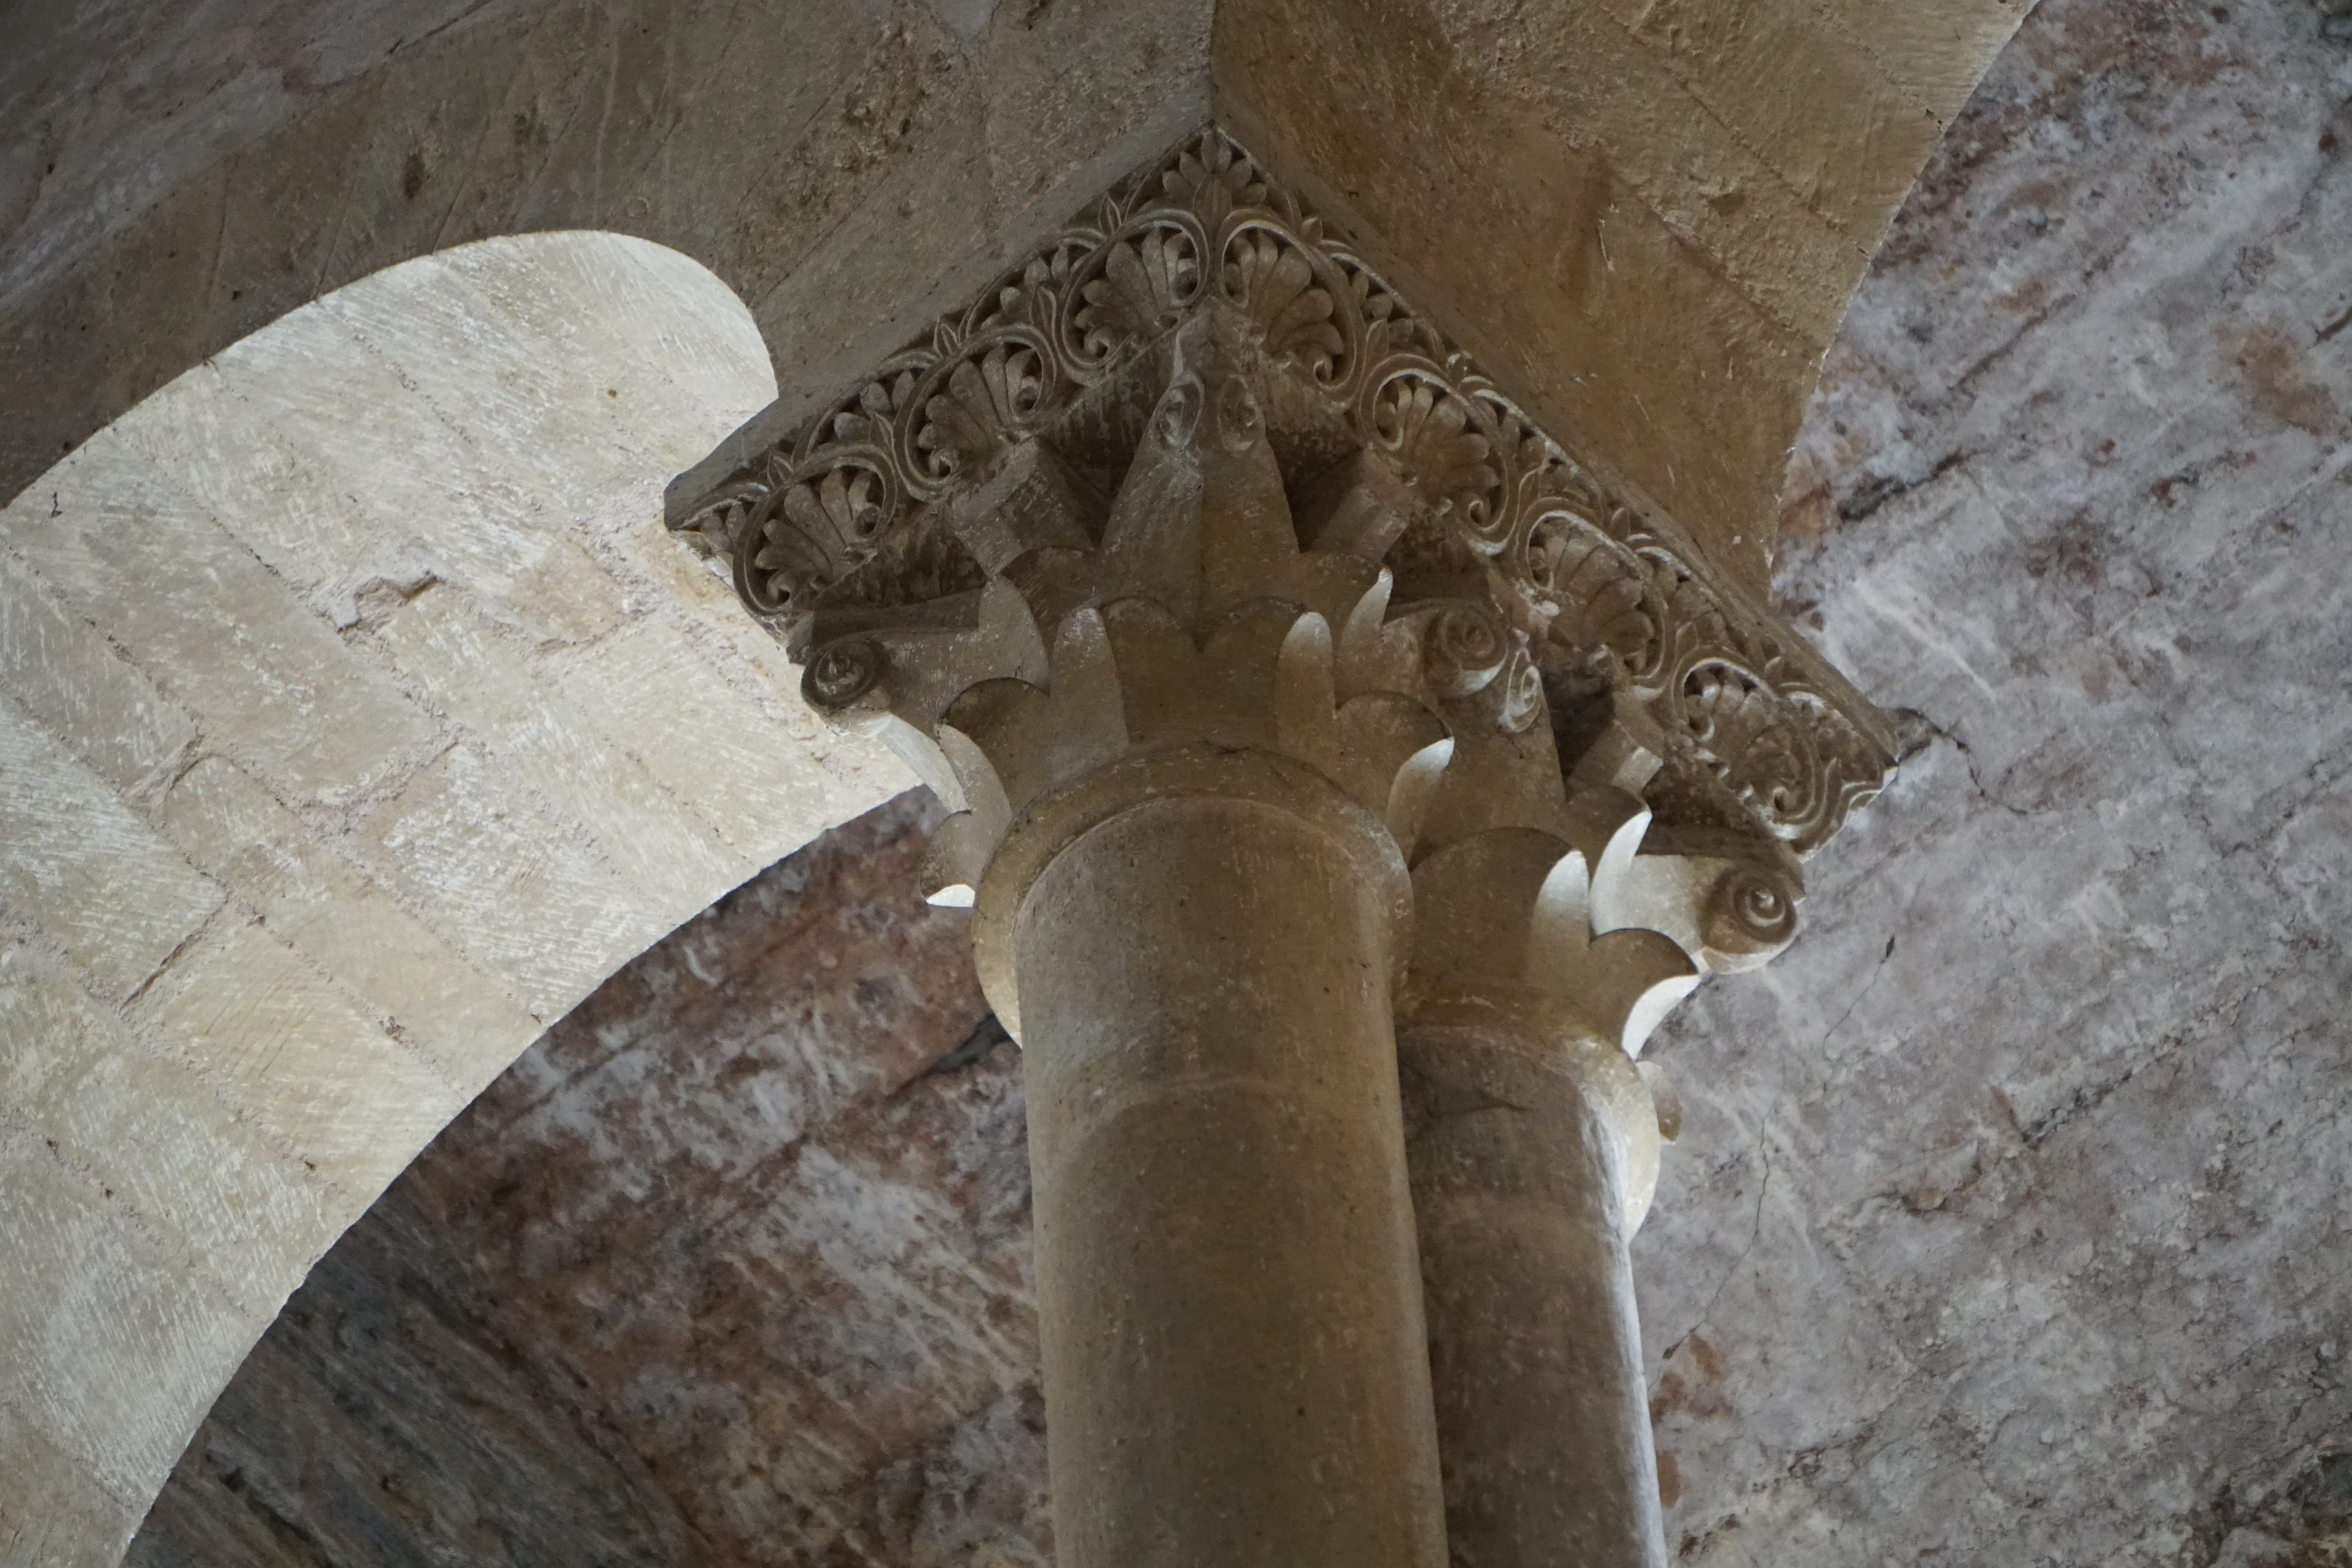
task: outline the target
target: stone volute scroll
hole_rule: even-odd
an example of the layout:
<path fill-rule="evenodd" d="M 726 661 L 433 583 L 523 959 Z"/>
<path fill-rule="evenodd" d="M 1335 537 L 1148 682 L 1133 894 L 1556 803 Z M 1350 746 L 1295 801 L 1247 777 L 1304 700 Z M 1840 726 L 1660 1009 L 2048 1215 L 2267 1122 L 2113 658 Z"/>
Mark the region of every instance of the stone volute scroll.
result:
<path fill-rule="evenodd" d="M 1879 716 L 1803 643 L 1708 566 L 1672 521 L 1569 453 L 1223 131 L 1212 127 L 1136 176 L 791 435 L 672 517 L 803 666 L 804 697 L 833 722 L 885 737 L 951 808 L 926 862 L 927 895 L 971 905 L 982 981 L 1026 1054 L 1049 1453 L 1061 1560 L 1086 1568 L 1412 1564 L 1647 1564 L 1664 1560 L 1627 1254 L 1679 1116 L 1670 1084 L 1640 1056 L 1649 1031 L 1704 976 L 1766 963 L 1794 936 L 1801 862 L 1885 781 L 1893 748 Z"/>

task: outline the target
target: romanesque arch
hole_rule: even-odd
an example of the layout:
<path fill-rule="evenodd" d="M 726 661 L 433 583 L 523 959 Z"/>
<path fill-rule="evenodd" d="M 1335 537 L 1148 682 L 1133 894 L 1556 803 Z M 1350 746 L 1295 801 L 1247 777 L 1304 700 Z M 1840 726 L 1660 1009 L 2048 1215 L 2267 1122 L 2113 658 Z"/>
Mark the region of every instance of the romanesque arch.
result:
<path fill-rule="evenodd" d="M 182 375 L 53 469 L 0 516 L 0 837 L 9 847 L 0 876 L 0 1142 L 10 1274 L 0 1316 L 0 1559 L 22 1563 L 114 1562 L 194 1423 L 312 1261 L 449 1117 L 602 977 L 767 862 L 903 786 L 896 763 L 819 733 L 773 678 L 782 653 L 731 613 L 731 598 L 661 534 L 659 483 L 769 396 L 761 344 L 736 297 L 698 264 L 646 242 L 593 233 L 484 241 L 388 270 L 312 303 Z"/>

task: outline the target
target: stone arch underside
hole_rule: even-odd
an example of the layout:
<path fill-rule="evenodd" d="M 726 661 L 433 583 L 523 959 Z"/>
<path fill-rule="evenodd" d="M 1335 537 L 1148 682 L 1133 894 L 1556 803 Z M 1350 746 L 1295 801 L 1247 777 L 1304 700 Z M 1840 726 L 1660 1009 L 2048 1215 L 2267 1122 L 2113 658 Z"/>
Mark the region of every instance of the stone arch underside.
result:
<path fill-rule="evenodd" d="M 508 0 L 428 14 L 356 0 L 332 8 L 140 7 L 31 22 L 0 81 L 25 134 L 0 157 L 0 494 L 13 494 L 0 567 L 7 826 L 8 1038 L 72 1045 L 8 1056 L 1 1203 L 26 1282 L 0 1298 L 0 1548 L 38 1561 L 111 1563 L 193 1424 L 305 1266 L 455 1108 L 600 976 L 763 862 L 897 787 L 895 764 L 814 737 L 778 651 L 653 531 L 654 489 L 740 423 L 713 461 L 770 438 L 1113 180 L 1215 114 L 1430 300 L 1508 389 L 1758 587 L 1785 454 L 1847 295 L 1927 153 L 2026 4 L 1970 0 L 1925 13 L 1873 0 L 1612 0 L 1533 21 L 1494 10 L 1360 2 L 795 5 L 790 16 Z M 671 248 L 562 237 L 531 248 L 489 235 L 619 230 Z"/>
<path fill-rule="evenodd" d="M 638 235 L 701 260 L 749 304 L 780 375 L 781 402 L 746 435 L 761 445 L 1051 233 L 1088 200 L 1213 117 L 1331 218 L 1559 437 L 1675 515 L 1708 551 L 1759 588 L 1786 455 L 1845 302 L 1918 169 L 2032 0 L 1609 0 L 1550 8 L 1404 0 L 799 0 L 779 14 L 652 0 L 452 0 L 243 6 L 200 0 L 31 15 L 0 74 L 0 99 L 26 131 L 0 149 L 0 487 L 6 496 L 179 371 L 320 293 L 421 254 L 498 234 L 589 227 Z"/>
<path fill-rule="evenodd" d="M 81 448 L 0 515 L 0 1163 L 8 1273 L 0 1316 L 0 1561 L 112 1563 L 203 1412 L 312 1262 L 449 1117 L 606 974 L 764 865 L 905 785 L 894 760 L 823 735 L 798 704 L 778 650 L 660 530 L 659 482 L 770 394 L 764 354 L 740 303 L 699 266 L 642 241 L 583 233 L 488 241 L 398 267 L 310 305 L 190 371 Z"/>

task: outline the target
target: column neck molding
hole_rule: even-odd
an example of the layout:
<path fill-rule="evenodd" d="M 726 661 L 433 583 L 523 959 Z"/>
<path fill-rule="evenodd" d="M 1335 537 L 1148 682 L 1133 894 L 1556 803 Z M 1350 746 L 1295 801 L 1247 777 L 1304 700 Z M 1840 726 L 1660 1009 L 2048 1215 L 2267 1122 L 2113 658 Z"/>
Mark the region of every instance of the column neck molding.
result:
<path fill-rule="evenodd" d="M 1391 825 L 1314 767 L 1265 748 L 1195 744 L 1129 754 L 1078 776 L 1024 808 L 990 851 L 975 899 L 973 935 L 975 966 L 985 994 L 1007 1030 L 1019 1040 L 1022 1027 L 1015 956 L 1021 904 L 1047 864 L 1085 834 L 1129 810 L 1162 800 L 1207 798 L 1244 802 L 1305 821 L 1350 855 L 1384 911 L 1391 951 L 1391 988 L 1402 991 L 1406 980 L 1412 927 L 1412 887 Z"/>

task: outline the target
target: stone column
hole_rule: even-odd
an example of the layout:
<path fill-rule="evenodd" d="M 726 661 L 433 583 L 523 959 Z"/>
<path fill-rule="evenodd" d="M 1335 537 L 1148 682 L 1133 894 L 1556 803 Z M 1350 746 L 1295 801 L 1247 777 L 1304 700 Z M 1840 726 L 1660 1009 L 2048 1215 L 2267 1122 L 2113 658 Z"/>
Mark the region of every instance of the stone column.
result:
<path fill-rule="evenodd" d="M 1570 455 L 1297 198 L 1213 127 L 1120 185 L 1012 272 L 676 515 L 804 668 L 803 695 L 833 723 L 886 737 L 951 808 L 927 862 L 926 893 L 972 906 L 980 977 L 1028 1059 L 1041 1318 L 1057 1535 L 1070 1568 L 1438 1568 L 1451 1508 L 1457 1561 L 1487 1568 L 1655 1563 L 1659 1526 L 1624 1250 L 1655 1181 L 1658 1128 L 1640 1040 L 1701 972 L 1758 952 L 1756 887 L 1792 903 L 1795 862 L 1877 786 L 1889 762 L 1885 727 L 1806 646 L 1712 571 L 1675 527 Z M 1417 1257 L 1393 1019 L 1414 1090 Z"/>
<path fill-rule="evenodd" d="M 1679 1108 L 1663 1074 L 1635 1061 L 1650 1030 L 1706 970 L 1749 967 L 1770 957 L 1793 934 L 1794 873 L 1783 861 L 1741 855 L 1719 837 L 1654 832 L 1650 812 L 1622 790 L 1603 785 L 1563 800 L 1549 833 L 1521 826 L 1477 831 L 1425 857 L 1414 873 L 1421 931 L 1399 1043 L 1452 1557 L 1456 1568 L 1663 1568 L 1666 1560 L 1629 1247 L 1654 1195 L 1662 1143 L 1678 1130 Z M 1508 759 L 1475 742 L 1462 759 L 1465 775 Z M 1646 769 L 1636 747 L 1619 747 L 1617 766 Z"/>
<path fill-rule="evenodd" d="M 968 626 L 854 634 L 816 650 L 806 683 L 812 696 L 845 724 L 865 716 L 901 741 L 958 810 L 931 848 L 933 891 L 974 901 L 976 957 L 992 1001 L 1028 1054 L 1038 1280 L 1057 1542 L 1069 1568 L 1442 1568 L 1443 1516 L 1391 1012 L 1404 965 L 1411 893 L 1398 828 L 1448 748 L 1436 714 L 1332 633 L 1381 597 L 1380 570 L 1359 559 L 1303 551 L 1264 422 L 1263 355 L 1239 312 L 1208 310 L 1166 340 L 1128 465 L 1098 524 L 1087 518 L 1082 476 L 1042 447 L 1003 457 L 992 484 L 947 517 L 984 563 L 1012 568 L 982 591 Z"/>
<path fill-rule="evenodd" d="M 1373 818 L 1328 786 L 1304 779 L 1280 802 L 1201 790 L 1196 788 L 1118 809 L 1057 851 L 1018 902 L 1014 943 L 1026 1070 L 1049 1452 L 1060 1562 L 1079 1568 L 1436 1568 L 1444 1562 L 1432 1416 L 1389 1012 L 1404 869 Z"/>
<path fill-rule="evenodd" d="M 1451 1555 L 1458 1568 L 1663 1568 L 1665 1559 L 1630 1257 L 1634 1146 L 1646 1141 L 1654 1161 L 1656 1133 L 1648 1096 L 1622 1056 L 1569 1019 L 1538 1016 L 1410 1024 L 1399 1038 L 1407 1092 L 1413 1201 L 1419 1223 Z"/>

